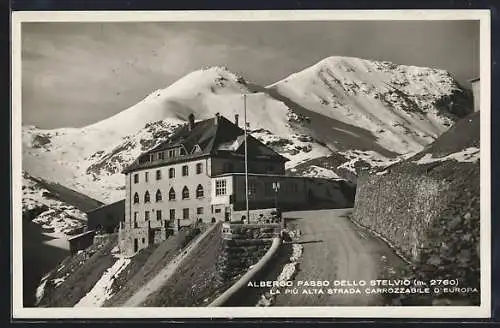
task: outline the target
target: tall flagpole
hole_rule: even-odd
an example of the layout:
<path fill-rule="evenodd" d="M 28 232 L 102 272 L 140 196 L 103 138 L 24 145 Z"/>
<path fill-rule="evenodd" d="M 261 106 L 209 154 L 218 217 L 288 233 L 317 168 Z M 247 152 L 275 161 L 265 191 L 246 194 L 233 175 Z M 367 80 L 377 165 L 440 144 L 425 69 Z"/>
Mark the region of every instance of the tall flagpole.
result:
<path fill-rule="evenodd" d="M 244 131 L 245 145 L 244 143 L 245 149 L 245 183 L 246 205 L 247 223 L 250 223 L 249 209 L 249 205 L 248 184 L 248 168 L 247 137 L 247 120 L 246 99 L 246 94 L 243 95 L 244 105 Z"/>

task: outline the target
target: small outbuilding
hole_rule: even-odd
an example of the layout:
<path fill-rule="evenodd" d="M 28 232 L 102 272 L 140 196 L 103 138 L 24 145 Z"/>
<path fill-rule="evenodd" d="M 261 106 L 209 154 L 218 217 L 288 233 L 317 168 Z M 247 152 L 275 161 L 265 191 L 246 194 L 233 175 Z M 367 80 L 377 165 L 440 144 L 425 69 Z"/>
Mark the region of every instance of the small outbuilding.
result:
<path fill-rule="evenodd" d="M 117 232 L 119 227 L 119 223 L 125 219 L 125 200 L 123 199 L 121 200 L 110 204 L 106 204 L 87 212 L 87 219 L 88 217 L 87 226 L 87 230 L 94 230 L 97 232 L 101 232 L 110 233 Z"/>

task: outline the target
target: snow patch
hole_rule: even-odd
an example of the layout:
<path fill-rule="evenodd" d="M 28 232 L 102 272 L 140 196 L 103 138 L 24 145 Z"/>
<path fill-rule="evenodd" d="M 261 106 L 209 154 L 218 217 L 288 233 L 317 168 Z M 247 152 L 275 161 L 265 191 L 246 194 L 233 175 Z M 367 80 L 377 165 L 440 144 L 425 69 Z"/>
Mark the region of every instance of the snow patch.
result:
<path fill-rule="evenodd" d="M 66 279 L 70 274 L 69 273 L 63 277 L 54 279 L 51 281 L 54 283 L 55 287 L 57 287 L 65 281 Z"/>
<path fill-rule="evenodd" d="M 42 299 L 45 293 L 45 289 L 47 281 L 48 275 L 46 275 L 42 280 L 39 286 L 37 287 L 35 295 L 35 305 L 38 305 Z"/>
<path fill-rule="evenodd" d="M 112 291 L 111 287 L 114 280 L 128 265 L 132 261 L 129 259 L 120 257 L 117 260 L 101 277 L 100 279 L 94 286 L 74 307 L 99 307 L 103 305 L 105 301 L 109 299 L 112 295 Z"/>
<path fill-rule="evenodd" d="M 389 172 L 386 170 L 378 172 L 377 171 L 376 175 L 380 175 L 379 176 L 387 174 Z"/>
<path fill-rule="evenodd" d="M 338 166 L 339 169 L 342 168 L 356 174 L 356 162 L 363 161 L 370 165 L 371 168 L 379 167 L 383 167 L 393 163 L 396 159 L 386 157 L 374 151 L 365 151 L 353 149 L 355 150 L 351 150 L 342 152 L 337 152 L 347 158 L 349 160 Z"/>
<path fill-rule="evenodd" d="M 442 162 L 448 160 L 454 160 L 460 162 L 467 162 L 471 163 L 479 161 L 480 157 L 480 149 L 476 147 L 470 147 L 461 151 L 453 153 L 443 157 L 434 157 L 430 154 L 426 154 L 420 159 L 414 162 L 418 164 L 425 164 L 437 162 Z"/>
<path fill-rule="evenodd" d="M 286 169 L 292 168 L 297 165 L 305 161 L 324 156 L 328 156 L 331 152 L 328 148 L 320 144 L 309 135 L 296 133 L 291 133 L 283 137 L 265 129 L 259 129 L 251 132 L 252 136 L 266 145 L 272 148 L 273 150 L 290 160 L 284 164 Z"/>
<path fill-rule="evenodd" d="M 340 179 L 340 177 L 332 170 L 331 170 L 321 167 L 314 165 L 312 165 L 301 174 L 302 176 L 311 177 L 321 178 L 334 179 Z"/>

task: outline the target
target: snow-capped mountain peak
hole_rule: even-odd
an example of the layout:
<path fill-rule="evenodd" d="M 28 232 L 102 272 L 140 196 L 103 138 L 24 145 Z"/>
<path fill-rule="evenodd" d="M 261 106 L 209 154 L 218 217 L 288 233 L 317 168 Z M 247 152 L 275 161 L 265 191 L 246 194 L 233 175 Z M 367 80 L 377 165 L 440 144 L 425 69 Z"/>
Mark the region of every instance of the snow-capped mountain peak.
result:
<path fill-rule="evenodd" d="M 464 107 L 466 95 L 447 72 L 435 69 L 401 65 L 349 57 L 330 57 L 265 88 L 249 82 L 224 67 L 215 66 L 193 71 L 166 88 L 155 90 L 138 103 L 104 120 L 82 128 L 67 128 L 43 130 L 30 126 L 23 127 L 23 168 L 33 175 L 63 184 L 103 201 L 112 201 L 123 197 L 123 178 L 120 171 L 140 153 L 166 139 L 177 126 L 185 124 L 189 114 L 194 113 L 196 120 L 209 118 L 218 113 L 232 120 L 237 113 L 242 117 L 244 107 L 243 94 L 246 94 L 247 119 L 256 136 L 289 158 L 287 169 L 311 159 L 331 155 L 333 151 L 365 151 L 384 152 L 384 156 L 416 152 L 435 139 L 453 123 L 455 113 Z"/>
<path fill-rule="evenodd" d="M 337 121 L 358 127 L 371 132 L 379 144 L 386 149 L 399 154 L 418 151 L 446 130 L 453 123 L 455 114 L 462 115 L 470 109 L 470 97 L 460 88 L 449 72 L 432 68 L 400 65 L 385 61 L 377 61 L 348 57 L 334 57 L 326 58 L 316 64 L 269 86 L 268 89 L 302 107 Z"/>

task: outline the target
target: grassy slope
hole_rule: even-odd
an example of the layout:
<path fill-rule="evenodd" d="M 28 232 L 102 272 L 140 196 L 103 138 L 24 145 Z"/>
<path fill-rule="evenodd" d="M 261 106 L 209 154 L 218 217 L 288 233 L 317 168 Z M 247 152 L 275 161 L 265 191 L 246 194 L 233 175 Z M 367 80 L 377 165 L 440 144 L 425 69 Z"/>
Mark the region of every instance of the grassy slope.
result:
<path fill-rule="evenodd" d="M 117 244 L 117 235 L 113 234 L 107 238 L 103 238 L 87 249 L 72 257 L 68 257 L 57 267 L 50 273 L 48 280 L 66 277 L 63 283 L 56 287 L 49 282 L 46 284 L 46 292 L 40 303 L 40 307 L 69 307 L 73 306 L 84 296 L 89 292 L 107 269 L 112 266 L 116 260 L 110 252 Z"/>
<path fill-rule="evenodd" d="M 219 284 L 217 277 L 216 263 L 222 247 L 222 239 L 219 229 L 214 229 L 200 244 L 192 254 L 182 263 L 174 274 L 159 291 L 153 293 L 143 305 L 146 306 L 199 306 L 206 305 L 206 299 L 210 298 L 220 288 L 229 287 Z"/>
<path fill-rule="evenodd" d="M 95 241 L 94 245 L 83 251 L 73 256 L 68 256 L 56 267 L 50 272 L 46 283 L 44 295 L 39 305 L 41 307 L 72 307 L 90 291 L 105 271 L 113 265 L 116 260 L 111 251 L 117 244 L 117 234 L 112 234 Z M 149 247 L 143 250 L 133 257 L 126 269 L 121 272 L 113 281 L 112 290 L 113 295 L 103 306 L 120 306 L 147 281 L 153 277 L 175 257 L 194 237 L 199 231 L 185 229 L 163 243 Z M 62 283 L 56 286 L 53 280 L 64 279 Z M 30 299 L 31 304 L 35 301 Z"/>
<path fill-rule="evenodd" d="M 116 279 L 112 287 L 115 293 L 111 298 L 104 303 L 104 307 L 114 307 L 123 305 L 126 301 L 148 281 L 157 275 L 179 252 L 195 235 L 189 230 L 182 230 L 176 235 L 169 238 L 160 244 L 152 246 L 143 250 L 133 257 L 131 262 L 127 268 Z"/>

